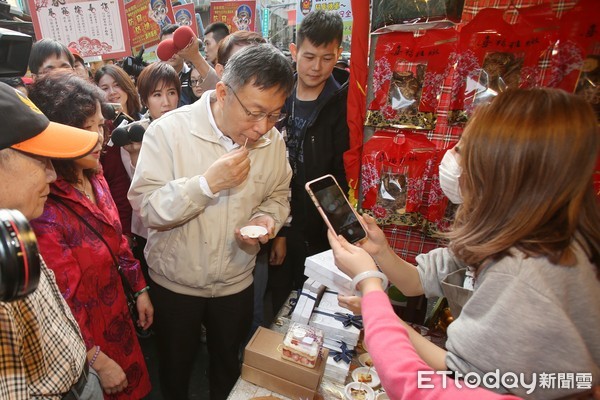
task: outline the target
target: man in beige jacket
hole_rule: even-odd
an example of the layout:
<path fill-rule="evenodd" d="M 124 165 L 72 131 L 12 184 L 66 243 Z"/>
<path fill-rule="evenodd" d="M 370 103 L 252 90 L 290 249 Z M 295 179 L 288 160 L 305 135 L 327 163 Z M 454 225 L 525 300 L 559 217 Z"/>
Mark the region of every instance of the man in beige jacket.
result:
<path fill-rule="evenodd" d="M 214 91 L 208 91 L 194 104 L 177 109 L 152 123 L 146 132 L 129 195 L 133 207 L 150 230 L 145 253 L 150 269 L 152 297 L 155 308 L 155 327 L 159 344 L 159 370 L 162 392 L 166 399 L 187 399 L 190 378 L 199 344 L 201 324 L 206 327 L 210 362 L 210 399 L 225 399 L 239 376 L 238 351 L 250 328 L 253 311 L 252 272 L 260 242 L 264 243 L 280 229 L 289 213 L 288 190 L 291 172 L 285 153 L 285 143 L 273 124 L 285 117 L 280 111 L 293 86 L 292 66 L 279 51 L 270 45 L 247 47 L 229 60 L 222 79 Z M 240 228 L 249 225 L 260 225 L 268 232 L 257 239 L 241 235 Z"/>

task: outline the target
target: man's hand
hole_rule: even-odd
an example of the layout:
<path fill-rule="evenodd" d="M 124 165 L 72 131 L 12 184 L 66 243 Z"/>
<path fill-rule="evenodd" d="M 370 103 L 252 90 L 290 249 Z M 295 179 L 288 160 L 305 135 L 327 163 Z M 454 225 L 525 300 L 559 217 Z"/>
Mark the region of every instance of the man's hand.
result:
<path fill-rule="evenodd" d="M 282 264 L 285 258 L 287 251 L 287 244 L 286 237 L 274 237 L 271 247 L 269 259 L 269 264 L 271 265 L 278 266 Z"/>
<path fill-rule="evenodd" d="M 199 39 L 194 36 L 190 41 L 190 42 L 184 49 L 180 50 L 177 54 L 185 60 L 191 62 L 198 71 L 203 80 L 206 78 L 208 74 L 210 69 L 212 68 L 208 63 L 202 56 L 199 50 Z"/>
<path fill-rule="evenodd" d="M 199 40 L 194 35 L 191 39 L 187 46 L 178 52 L 177 54 L 187 61 L 193 61 L 201 58 L 201 54 L 199 50 Z"/>
<path fill-rule="evenodd" d="M 259 243 L 266 244 L 274 234 L 275 222 L 273 218 L 269 215 L 261 215 L 250 220 L 246 225 L 252 225 L 261 226 L 267 229 L 267 235 L 262 235 L 257 238 L 252 238 L 242 235 L 239 228 L 235 230 L 235 234 L 237 239 L 243 244 L 255 245 Z"/>
<path fill-rule="evenodd" d="M 250 164 L 249 153 L 247 149 L 242 147 L 234 150 L 222 156 L 213 163 L 206 172 L 204 176 L 212 192 L 215 194 L 223 190 L 232 188 L 237 186 L 244 182 L 248 175 L 250 170 Z"/>

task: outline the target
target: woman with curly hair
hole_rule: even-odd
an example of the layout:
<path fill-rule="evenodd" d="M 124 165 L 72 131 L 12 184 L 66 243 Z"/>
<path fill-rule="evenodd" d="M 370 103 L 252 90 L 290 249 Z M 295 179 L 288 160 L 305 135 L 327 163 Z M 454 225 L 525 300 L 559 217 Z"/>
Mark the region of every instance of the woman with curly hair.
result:
<path fill-rule="evenodd" d="M 153 308 L 139 263 L 133 256 L 123 235 L 116 208 L 101 170 L 99 162 L 103 134 L 104 118 L 101 111 L 105 96 L 96 86 L 67 71 L 56 71 L 40 77 L 30 89 L 30 97 L 45 115 L 52 121 L 96 132 L 99 136 L 97 147 L 87 156 L 73 160 L 52 160 L 58 177 L 50 186 L 50 194 L 42 216 L 30 222 L 35 231 L 41 253 L 55 274 L 58 285 L 80 327 L 88 352 L 89 365 L 97 371 L 106 399 L 141 399 L 151 391 L 150 379 L 133 324 L 138 324 L 146 330 L 153 322 Z M 136 293 L 139 321 L 132 321 L 128 308 L 123 286 L 113 255 L 117 260 L 130 285 Z M 95 233 L 84 221 L 94 227 Z"/>

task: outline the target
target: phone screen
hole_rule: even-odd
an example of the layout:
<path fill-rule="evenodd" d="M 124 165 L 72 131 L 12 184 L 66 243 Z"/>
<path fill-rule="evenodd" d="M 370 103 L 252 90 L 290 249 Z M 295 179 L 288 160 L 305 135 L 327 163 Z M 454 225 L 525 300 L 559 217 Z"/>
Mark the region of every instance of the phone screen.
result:
<path fill-rule="evenodd" d="M 331 177 L 327 177 L 312 183 L 311 182 L 310 187 L 316 199 L 336 233 L 342 236 L 352 244 L 366 237 L 366 233 L 339 187 Z"/>

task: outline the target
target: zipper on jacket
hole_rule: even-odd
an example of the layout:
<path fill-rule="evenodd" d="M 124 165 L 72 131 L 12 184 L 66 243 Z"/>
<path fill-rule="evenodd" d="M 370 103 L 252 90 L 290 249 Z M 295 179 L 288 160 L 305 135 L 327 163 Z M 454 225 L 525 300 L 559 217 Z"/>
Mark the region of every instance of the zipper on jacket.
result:
<path fill-rule="evenodd" d="M 315 140 L 315 136 L 313 135 L 311 135 L 311 141 L 312 157 L 313 165 L 317 163 L 316 157 Z"/>

